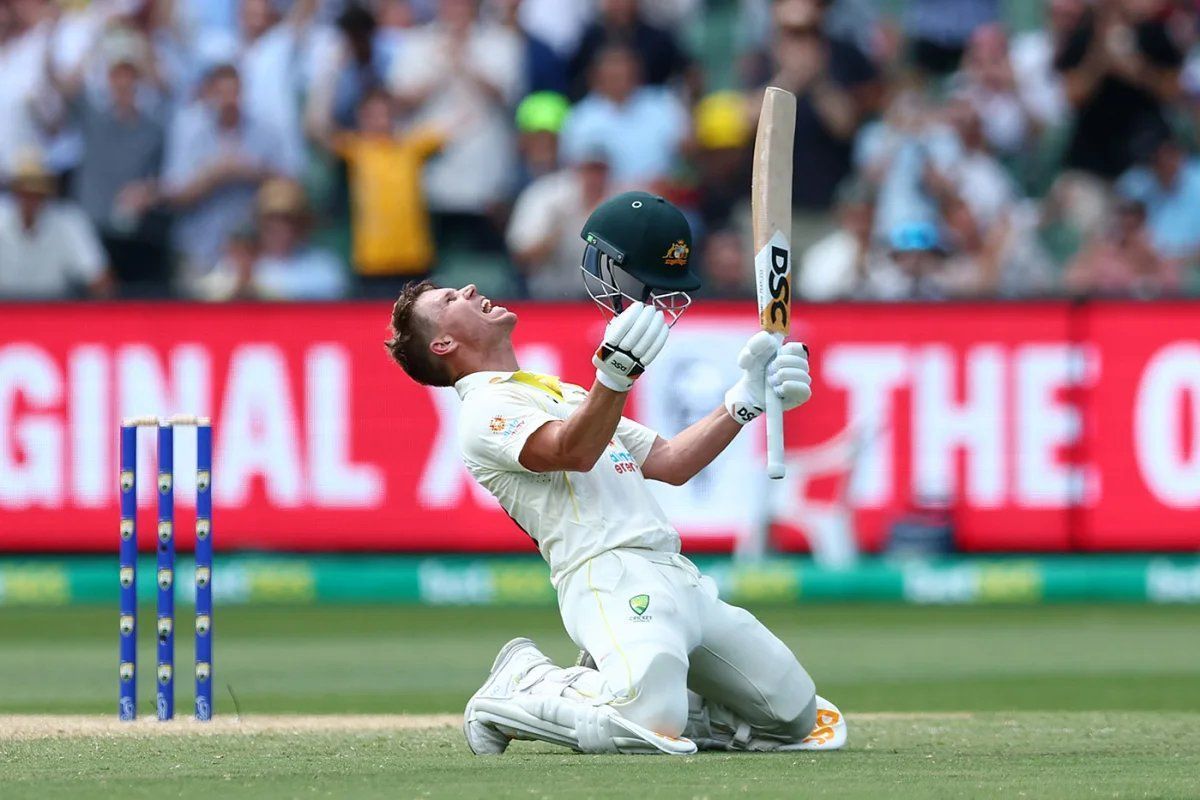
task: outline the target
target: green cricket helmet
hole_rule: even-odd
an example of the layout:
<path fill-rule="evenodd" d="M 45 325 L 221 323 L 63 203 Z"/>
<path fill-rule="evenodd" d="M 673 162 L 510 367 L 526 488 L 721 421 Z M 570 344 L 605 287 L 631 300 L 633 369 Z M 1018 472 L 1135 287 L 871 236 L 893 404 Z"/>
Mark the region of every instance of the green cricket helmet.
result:
<path fill-rule="evenodd" d="M 690 226 L 681 211 L 662 197 L 645 192 L 632 191 L 617 195 L 600 204 L 590 215 L 581 232 L 586 244 L 581 267 L 588 293 L 603 311 L 618 315 L 628 302 L 642 302 L 654 305 L 664 311 L 673 324 L 692 301 L 687 292 L 700 288 L 700 280 L 690 269 L 692 242 Z"/>

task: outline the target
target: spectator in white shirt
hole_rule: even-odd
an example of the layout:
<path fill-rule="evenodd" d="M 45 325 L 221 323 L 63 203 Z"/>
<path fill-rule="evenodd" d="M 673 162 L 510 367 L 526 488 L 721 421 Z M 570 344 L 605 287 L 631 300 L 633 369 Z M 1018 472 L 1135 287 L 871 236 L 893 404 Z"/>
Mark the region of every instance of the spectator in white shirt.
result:
<path fill-rule="evenodd" d="M 857 171 L 876 188 L 874 235 L 882 240 L 901 224 L 922 221 L 937 226 L 940 214 L 938 205 L 927 185 L 926 177 L 946 173 L 961 157 L 962 145 L 952 127 L 946 124 L 928 97 L 915 91 L 901 91 L 892 100 L 881 118 L 866 125 L 857 135 L 854 158 Z"/>
<path fill-rule="evenodd" d="M 82 289 L 95 297 L 111 293 L 112 285 L 103 250 L 83 211 L 76 204 L 54 200 L 55 179 L 41 164 L 40 158 L 28 153 L 18 158 L 18 164 L 9 181 L 10 196 L 0 198 L 0 296 L 39 299 L 67 299 Z"/>
<path fill-rule="evenodd" d="M 583 155 L 576 164 L 537 179 L 519 195 L 507 230 L 507 241 L 512 257 L 525 277 L 529 295 L 539 299 L 573 299 L 587 296 L 580 270 L 581 232 L 589 214 L 609 193 L 607 158 L 601 149 Z"/>
<path fill-rule="evenodd" d="M 1076 28 L 1087 10 L 1088 0 L 1048 0 L 1046 14 L 1047 27 L 1033 29 L 1014 35 L 1010 47 L 1010 59 L 1018 93 L 1032 118 L 1041 128 L 1063 127 L 1068 123 L 1070 111 L 1061 75 L 1054 68 L 1055 55 L 1058 48 Z"/>
<path fill-rule="evenodd" d="M 960 95 L 972 104 L 982 120 L 984 136 L 992 150 L 1005 155 L 1013 155 L 1025 149 L 1032 140 L 1038 124 L 1028 107 L 1017 83 L 1006 34 L 999 23 L 980 27 L 972 35 L 963 59 L 963 67 L 957 77 Z"/>
<path fill-rule="evenodd" d="M 232 232 L 227 243 L 225 256 L 212 273 L 199 283 L 197 295 L 210 300 L 246 299 L 287 300 L 334 300 L 345 296 L 348 283 L 346 268 L 333 254 L 312 244 L 310 239 L 311 215 L 304 189 L 296 182 L 286 178 L 273 178 L 262 185 L 257 198 L 257 230 L 252 232 L 240 227 Z"/>
<path fill-rule="evenodd" d="M 11 172 L 16 166 L 18 157 L 32 150 L 40 150 L 44 145 L 35 107 L 43 88 L 43 63 L 50 25 L 46 22 L 49 6 L 45 2 L 0 3 L 0 172 Z"/>
<path fill-rule="evenodd" d="M 425 172 L 425 189 L 440 239 L 471 237 L 477 247 L 502 250 L 504 241 L 490 219 L 511 196 L 515 167 L 515 148 L 510 116 L 522 90 L 522 44 L 511 30 L 479 19 L 477 0 L 439 0 L 436 21 L 414 31 L 392 67 L 391 87 L 400 102 L 415 109 L 414 125 L 431 124 L 454 131 L 438 159 L 430 163 Z"/>
<path fill-rule="evenodd" d="M 260 124 L 271 127 L 280 141 L 283 160 L 291 173 L 302 169 L 304 157 L 300 99 L 308 90 L 315 76 L 323 75 L 336 68 L 339 34 L 331 27 L 317 24 L 314 20 L 318 0 L 293 0 L 286 15 L 281 15 L 272 0 L 241 0 L 239 11 L 239 36 L 219 29 L 209 29 L 199 41 L 200 58 L 209 64 L 228 63 L 236 65 L 242 78 L 246 108 L 252 112 Z"/>
<path fill-rule="evenodd" d="M 925 183 L 938 202 L 943 225 L 955 245 L 955 251 L 948 260 L 944 287 L 962 296 L 992 295 L 998 293 L 1010 296 L 1030 295 L 1048 290 L 1052 284 L 1052 265 L 1037 237 L 1039 215 L 1036 205 L 1022 200 L 1010 175 L 987 147 L 984 119 L 967 100 L 960 97 L 948 101 L 944 114 L 955 132 L 961 147 L 958 158 L 941 170 L 932 167 L 925 172 Z"/>
<path fill-rule="evenodd" d="M 206 79 L 204 93 L 200 101 L 180 112 L 169 132 L 163 180 L 164 194 L 177 213 L 173 229 L 176 249 L 184 260 L 184 279 L 191 280 L 207 272 L 217 260 L 222 243 L 232 230 L 247 219 L 253 211 L 255 192 L 262 181 L 273 174 L 287 173 L 289 165 L 280 140 L 274 130 L 243 111 L 239 74 L 234 67 L 226 65 L 213 70 Z"/>
<path fill-rule="evenodd" d="M 149 85 L 155 72 L 154 51 L 143 37 L 124 29 L 116 29 L 105 38 L 95 41 L 87 59 L 67 74 L 57 73 L 47 59 L 47 81 L 57 89 L 64 103 L 63 123 L 74 125 L 82 145 L 82 156 L 71 181 L 73 195 L 95 227 L 122 285 L 146 284 L 148 289 L 164 289 L 168 279 L 167 220 L 158 208 L 158 177 L 162 168 L 165 133 L 161 114 L 147 112 L 138 102 L 139 93 Z M 106 66 L 107 80 L 104 94 L 86 91 L 86 72 L 97 61 Z"/>
<path fill-rule="evenodd" d="M 868 260 L 871 255 L 871 242 L 874 212 L 872 191 L 866 182 L 850 180 L 838 188 L 837 199 L 838 228 L 815 243 L 804 253 L 800 273 L 797 280 L 797 292 L 803 298 L 814 301 L 824 301 L 847 298 L 858 295 L 868 275 Z"/>
<path fill-rule="evenodd" d="M 311 215 L 303 188 L 295 181 L 284 178 L 275 178 L 263 184 L 258 196 L 258 232 L 259 254 L 254 267 L 253 292 L 263 299 L 294 300 L 334 300 L 344 296 L 347 289 L 347 269 L 332 253 L 313 245 L 310 238 Z"/>
<path fill-rule="evenodd" d="M 562 148 L 567 159 L 578 159 L 583 153 L 602 147 L 607 149 L 610 159 L 611 177 L 617 191 L 629 188 L 651 189 L 669 177 L 674 168 L 689 130 L 688 112 L 668 89 L 642 85 L 638 55 L 625 45 L 609 45 L 598 54 L 592 68 L 589 94 L 574 108 L 562 131 Z"/>

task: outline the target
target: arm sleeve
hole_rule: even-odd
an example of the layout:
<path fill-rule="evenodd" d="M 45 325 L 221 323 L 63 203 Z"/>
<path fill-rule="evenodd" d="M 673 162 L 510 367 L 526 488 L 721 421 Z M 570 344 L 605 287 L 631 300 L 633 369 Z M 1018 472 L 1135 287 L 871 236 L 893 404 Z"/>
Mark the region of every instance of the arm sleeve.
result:
<path fill-rule="evenodd" d="M 622 417 L 617 427 L 617 437 L 634 458 L 640 467 L 646 461 L 655 442 L 660 436 L 655 431 L 635 421 Z"/>
<path fill-rule="evenodd" d="M 458 424 L 459 438 L 464 455 L 469 461 L 486 468 L 509 472 L 529 472 L 518 460 L 529 437 L 546 423 L 558 420 L 543 410 L 531 399 L 503 391 L 478 392 L 463 403 Z"/>
<path fill-rule="evenodd" d="M 437 127 L 427 126 L 418 129 L 411 133 L 408 140 L 409 144 L 421 158 L 427 158 L 437 153 L 443 146 L 447 139 L 446 133 Z"/>

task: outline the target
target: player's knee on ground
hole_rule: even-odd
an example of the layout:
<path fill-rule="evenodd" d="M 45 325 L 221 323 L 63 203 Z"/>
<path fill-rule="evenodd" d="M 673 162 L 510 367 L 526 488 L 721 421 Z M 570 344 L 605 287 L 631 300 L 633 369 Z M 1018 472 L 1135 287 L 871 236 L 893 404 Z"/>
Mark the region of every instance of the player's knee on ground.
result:
<path fill-rule="evenodd" d="M 638 672 L 632 675 L 633 683 L 624 693 L 628 699 L 615 702 L 614 707 L 627 719 L 660 734 L 678 738 L 687 723 L 688 705 L 686 686 L 687 664 L 675 656 L 663 652 L 651 657 Z"/>
<path fill-rule="evenodd" d="M 817 703 L 815 693 L 808 703 L 794 719 L 784 723 L 781 727 L 780 734 L 790 741 L 801 741 L 811 733 L 816 726 L 817 716 Z"/>
<path fill-rule="evenodd" d="M 799 663 L 794 664 L 779 683 L 780 690 L 771 700 L 771 723 L 767 731 L 777 736 L 793 741 L 799 741 L 806 737 L 816 725 L 817 713 L 815 685 L 811 678 Z"/>

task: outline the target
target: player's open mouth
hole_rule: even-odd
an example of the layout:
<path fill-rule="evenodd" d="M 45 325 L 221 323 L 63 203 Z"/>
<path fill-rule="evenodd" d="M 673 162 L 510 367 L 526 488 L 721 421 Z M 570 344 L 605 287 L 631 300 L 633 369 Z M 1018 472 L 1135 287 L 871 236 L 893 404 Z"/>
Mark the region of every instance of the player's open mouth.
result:
<path fill-rule="evenodd" d="M 492 302 L 486 298 L 481 299 L 481 310 L 486 316 L 494 312 L 505 313 L 506 309 L 502 306 L 493 306 Z"/>

